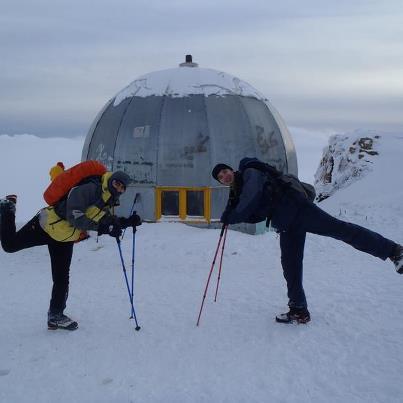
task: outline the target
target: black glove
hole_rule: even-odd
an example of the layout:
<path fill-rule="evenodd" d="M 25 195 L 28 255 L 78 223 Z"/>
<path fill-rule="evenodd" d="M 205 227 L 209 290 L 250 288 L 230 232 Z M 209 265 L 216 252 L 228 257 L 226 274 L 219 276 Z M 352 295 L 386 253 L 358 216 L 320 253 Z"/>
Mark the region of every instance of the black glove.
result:
<path fill-rule="evenodd" d="M 136 214 L 134 214 L 127 218 L 123 217 L 119 217 L 119 221 L 122 228 L 134 227 L 138 226 L 142 224 L 142 221 L 140 216 Z"/>
<path fill-rule="evenodd" d="M 117 216 L 108 216 L 101 220 L 98 226 L 98 235 L 107 234 L 115 238 L 121 237 L 122 233 L 122 227 Z"/>
<path fill-rule="evenodd" d="M 111 237 L 118 238 L 122 235 L 122 228 L 119 222 L 117 222 L 109 226 L 109 231 L 108 233 Z"/>

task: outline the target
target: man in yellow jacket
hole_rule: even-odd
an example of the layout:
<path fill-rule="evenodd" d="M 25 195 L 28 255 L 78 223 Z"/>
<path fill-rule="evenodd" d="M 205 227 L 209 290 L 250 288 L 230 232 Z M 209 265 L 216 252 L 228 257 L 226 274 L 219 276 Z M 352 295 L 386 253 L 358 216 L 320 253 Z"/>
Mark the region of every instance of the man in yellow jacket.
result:
<path fill-rule="evenodd" d="M 74 330 L 78 328 L 78 323 L 64 314 L 69 288 L 69 273 L 74 243 L 82 238 L 82 233 L 88 230 L 97 231 L 99 235 L 108 234 L 113 237 L 120 237 L 123 228 L 140 225 L 142 219 L 136 214 L 128 218 L 118 217 L 113 213 L 114 206 L 119 205 L 119 198 L 125 191 L 130 181 L 130 177 L 122 171 L 115 172 L 106 172 L 103 176 L 89 178 L 71 189 L 66 198 L 61 201 L 54 206 L 45 207 L 17 232 L 15 224 L 16 196 L 10 195 L 0 201 L 0 210 L 1 218 L 0 225 L 1 243 L 5 252 L 11 253 L 34 246 L 47 245 L 51 261 L 53 285 L 48 315 L 48 328 L 52 330 L 60 328 L 68 330 Z"/>

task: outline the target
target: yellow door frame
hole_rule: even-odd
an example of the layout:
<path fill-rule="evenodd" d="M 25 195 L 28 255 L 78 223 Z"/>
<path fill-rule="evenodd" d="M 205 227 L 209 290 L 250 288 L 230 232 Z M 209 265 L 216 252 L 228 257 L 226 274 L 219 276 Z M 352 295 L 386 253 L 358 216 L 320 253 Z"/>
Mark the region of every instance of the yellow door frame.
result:
<path fill-rule="evenodd" d="M 156 204 L 155 208 L 156 216 L 156 220 L 160 220 L 162 216 L 162 192 L 174 191 L 179 192 L 179 216 L 180 220 L 193 222 L 202 221 L 199 219 L 187 219 L 187 204 L 186 191 L 203 191 L 204 212 L 204 216 L 203 222 L 206 221 L 210 224 L 211 218 L 211 188 L 207 187 L 183 187 L 165 186 L 163 187 L 155 187 L 156 197 L 155 196 Z"/>

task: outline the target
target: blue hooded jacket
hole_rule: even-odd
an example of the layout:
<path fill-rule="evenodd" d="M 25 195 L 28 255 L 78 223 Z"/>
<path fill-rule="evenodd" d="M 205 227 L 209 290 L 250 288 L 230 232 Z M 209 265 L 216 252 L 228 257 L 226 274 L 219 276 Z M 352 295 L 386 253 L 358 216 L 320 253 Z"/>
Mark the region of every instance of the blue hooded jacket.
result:
<path fill-rule="evenodd" d="M 275 187 L 264 172 L 254 168 L 248 168 L 248 164 L 258 160 L 255 158 L 245 158 L 240 161 L 238 172 L 235 172 L 235 183 L 231 190 L 233 200 L 229 202 L 226 209 L 227 213 L 226 221 L 230 224 L 243 222 L 250 223 L 256 223 L 267 219 L 271 221 L 272 226 L 281 231 L 287 230 L 298 213 L 299 209 L 306 200 L 296 192 L 291 189 L 286 189 L 282 191 Z"/>

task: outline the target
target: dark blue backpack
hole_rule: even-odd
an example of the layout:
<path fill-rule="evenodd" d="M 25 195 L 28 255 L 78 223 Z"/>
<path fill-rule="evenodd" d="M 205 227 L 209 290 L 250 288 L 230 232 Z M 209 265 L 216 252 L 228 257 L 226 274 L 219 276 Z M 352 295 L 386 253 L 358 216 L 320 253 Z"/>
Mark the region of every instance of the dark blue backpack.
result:
<path fill-rule="evenodd" d="M 291 188 L 301 194 L 305 198 L 313 202 L 316 196 L 316 192 L 313 185 L 300 181 L 297 177 L 291 174 L 284 174 L 271 165 L 261 161 L 256 158 L 244 158 L 240 161 L 239 170 L 242 174 L 246 169 L 251 168 L 256 169 L 266 174 L 271 191 L 278 193 L 283 193 L 286 189 Z"/>

